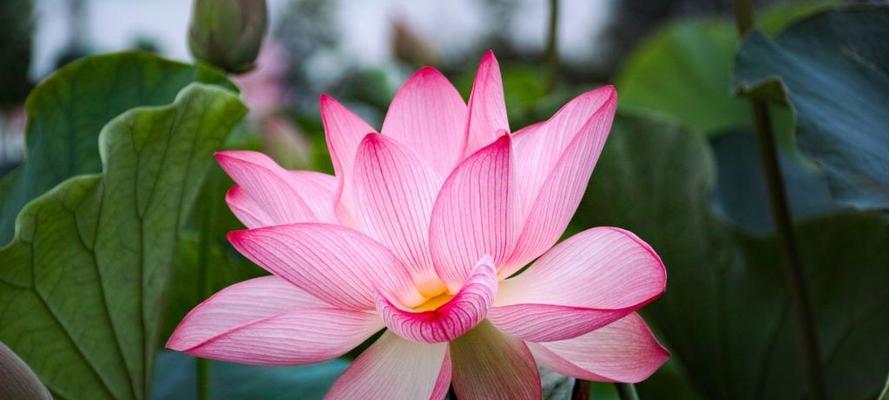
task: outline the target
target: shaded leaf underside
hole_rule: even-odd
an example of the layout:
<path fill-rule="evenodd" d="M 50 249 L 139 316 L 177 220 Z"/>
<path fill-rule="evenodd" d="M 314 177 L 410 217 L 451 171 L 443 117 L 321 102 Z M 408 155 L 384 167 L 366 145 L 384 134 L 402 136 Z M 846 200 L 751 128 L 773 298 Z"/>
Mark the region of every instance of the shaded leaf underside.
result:
<path fill-rule="evenodd" d="M 617 121 L 578 214 L 578 221 L 586 226 L 611 225 L 628 228 L 652 245 L 662 257 L 668 270 L 668 290 L 662 298 L 647 308 L 647 316 L 668 344 L 678 362 L 705 397 L 734 399 L 801 398 L 804 385 L 794 323 L 785 293 L 779 257 L 771 239 L 755 239 L 732 231 L 711 216 L 708 204 L 715 180 L 714 159 L 702 138 L 663 121 L 622 116 Z M 889 346 L 883 338 L 889 327 L 889 316 L 883 311 L 889 302 L 889 289 L 882 283 L 889 280 L 889 250 L 883 244 L 889 235 L 889 222 L 882 214 L 850 213 L 805 221 L 799 225 L 799 243 L 811 288 L 829 393 L 831 398 L 866 399 L 875 397 L 889 369 Z"/>
<path fill-rule="evenodd" d="M 794 109 L 797 119 L 797 140 L 803 153 L 819 163 L 824 169 L 833 195 L 845 203 L 861 209 L 889 209 L 889 134 L 889 114 L 886 110 L 889 103 L 889 6 L 858 6 L 819 14 L 792 25 L 775 40 L 755 32 L 743 42 L 736 56 L 735 85 L 739 91 L 772 98 L 784 96 Z"/>

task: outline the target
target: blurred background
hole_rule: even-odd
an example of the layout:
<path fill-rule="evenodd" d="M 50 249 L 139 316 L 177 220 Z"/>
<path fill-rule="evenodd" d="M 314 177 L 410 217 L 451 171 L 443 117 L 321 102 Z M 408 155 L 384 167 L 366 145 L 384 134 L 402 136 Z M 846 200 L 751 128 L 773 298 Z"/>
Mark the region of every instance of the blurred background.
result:
<path fill-rule="evenodd" d="M 510 115 L 514 127 L 545 118 L 566 97 L 603 83 L 614 83 L 630 56 L 666 25 L 680 19 L 722 19 L 729 25 L 731 2 L 715 0 L 640 1 L 582 0 L 560 0 L 555 17 L 551 13 L 553 2 L 546 0 L 502 0 L 427 2 L 400 0 L 357 1 L 305 0 L 272 0 L 268 2 L 270 30 L 256 70 L 242 78 L 243 91 L 255 113 L 274 111 L 297 121 L 291 140 L 309 140 L 318 128 L 317 96 L 325 90 L 348 104 L 370 121 L 379 123 L 396 87 L 419 65 L 435 65 L 451 78 L 466 96 L 476 64 L 484 50 L 493 49 L 504 69 Z M 23 117 L 20 106 L 32 86 L 63 65 L 85 55 L 133 49 L 149 51 L 174 60 L 190 60 L 186 37 L 191 4 L 184 0 L 5 0 L 0 7 L 0 18 L 7 30 L 0 52 L 4 63 L 0 72 L 0 99 L 2 103 L 2 139 L 0 143 L 0 172 L 18 164 L 23 154 Z M 806 12 L 832 2 L 758 1 L 760 6 L 783 7 L 782 13 Z M 702 37 L 693 40 L 713 41 L 720 38 Z M 284 129 L 279 120 L 270 129 Z M 722 87 L 710 89 L 728 91 L 727 80 Z"/>
<path fill-rule="evenodd" d="M 642 313 L 673 354 L 671 362 L 638 387 L 642 398 L 802 398 L 803 377 L 796 333 L 783 280 L 749 100 L 735 95 L 735 53 L 740 43 L 729 0 L 464 0 L 442 1 L 378 0 L 268 0 L 269 29 L 254 70 L 234 77 L 251 112 L 226 147 L 263 150 L 286 168 L 332 171 L 318 111 L 318 95 L 329 93 L 378 128 L 397 87 L 420 66 L 433 65 L 449 77 L 464 97 L 468 97 L 478 61 L 487 49 L 494 49 L 502 71 L 511 130 L 545 119 L 570 98 L 602 84 L 616 84 L 620 101 L 615 127 L 567 235 L 595 225 L 622 225 L 652 244 L 664 260 L 671 277 L 666 294 Z M 885 340 L 889 291 L 878 283 L 889 279 L 889 222 L 884 207 L 852 207 L 834 197 L 822 169 L 795 146 L 797 123 L 785 100 L 769 104 L 781 168 L 806 270 L 809 275 L 831 398 L 873 398 L 886 380 L 889 346 Z M 23 163 L 26 95 L 35 85 L 61 67 L 87 55 L 128 50 L 152 52 L 169 59 L 192 62 L 187 42 L 191 0 L 3 0 L 0 4 L 0 24 L 4 29 L 0 58 L 0 177 Z M 224 240 L 225 232 L 240 226 L 225 208 L 222 195 L 232 183 L 216 168 L 200 193 L 200 207 L 178 250 L 176 282 L 164 326 L 165 336 L 191 307 L 225 285 L 264 273 L 233 251 Z M 212 398 L 305 398 L 319 398 L 357 352 L 342 360 L 305 367 L 265 368 L 214 363 L 208 379 L 188 356 L 162 351 L 156 367 L 152 399 L 192 398 L 197 380 L 210 380 Z M 837 7 L 880 2 L 755 0 L 757 28 L 772 39 L 793 22 Z M 575 382 L 544 375 L 550 398 L 570 398 Z M 613 385 L 595 384 L 589 389 L 597 398 L 618 398 Z M 209 256 L 196 254 L 199 232 L 213 241 Z M 5 229 L 0 239 L 10 238 L 13 215 L 1 215 Z M 193 272 L 210 267 L 203 282 Z"/>

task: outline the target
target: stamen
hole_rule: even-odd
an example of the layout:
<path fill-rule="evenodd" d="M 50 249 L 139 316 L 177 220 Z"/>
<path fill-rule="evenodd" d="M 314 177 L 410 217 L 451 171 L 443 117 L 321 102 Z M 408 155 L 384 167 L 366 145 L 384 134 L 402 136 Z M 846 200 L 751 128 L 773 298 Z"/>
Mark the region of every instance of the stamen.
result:
<path fill-rule="evenodd" d="M 436 276 L 423 279 L 415 279 L 415 288 L 427 299 L 437 296 L 447 291 L 448 288 L 443 281 Z"/>
<path fill-rule="evenodd" d="M 412 311 L 419 312 L 432 311 L 445 304 L 455 296 L 446 291 L 436 296 L 429 298 L 423 303 L 414 307 L 413 307 Z"/>

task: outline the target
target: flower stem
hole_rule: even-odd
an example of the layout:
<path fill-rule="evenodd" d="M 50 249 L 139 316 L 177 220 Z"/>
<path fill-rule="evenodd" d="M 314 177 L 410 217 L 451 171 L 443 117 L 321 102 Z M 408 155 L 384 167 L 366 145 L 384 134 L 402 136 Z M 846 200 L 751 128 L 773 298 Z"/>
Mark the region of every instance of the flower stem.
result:
<path fill-rule="evenodd" d="M 212 224 L 216 217 L 218 207 L 212 195 L 218 193 L 222 183 L 218 174 L 211 173 L 207 178 L 202 196 L 202 204 L 206 204 L 208 208 L 207 212 L 201 213 L 197 264 L 197 283 L 196 292 L 198 301 L 202 301 L 209 296 L 209 259 L 211 236 Z M 209 400 L 209 363 L 207 359 L 198 358 L 195 365 L 196 371 L 196 400 Z"/>
<path fill-rule="evenodd" d="M 639 397 L 634 385 L 630 383 L 614 383 L 616 388 L 620 399 L 623 400 L 639 400 Z"/>
<path fill-rule="evenodd" d="M 803 364 L 805 370 L 808 390 L 808 398 L 815 400 L 825 399 L 824 383 L 822 373 L 817 335 L 806 283 L 796 244 L 795 234 L 791 220 L 783 178 L 779 165 L 768 105 L 761 99 L 751 99 L 755 127 L 767 184 L 772 217 L 774 221 L 776 241 L 783 258 L 784 274 L 794 308 L 801 341 Z M 752 0 L 735 0 L 734 5 L 736 23 L 740 36 L 745 37 L 753 28 L 753 9 Z"/>
<path fill-rule="evenodd" d="M 209 375 L 208 360 L 200 358 L 196 359 L 196 399 L 201 400 L 209 400 Z"/>
<path fill-rule="evenodd" d="M 558 72 L 559 61 L 558 40 L 559 0 L 549 0 L 549 19 L 546 51 L 545 55 L 547 68 L 546 94 L 551 93 L 554 87 Z"/>

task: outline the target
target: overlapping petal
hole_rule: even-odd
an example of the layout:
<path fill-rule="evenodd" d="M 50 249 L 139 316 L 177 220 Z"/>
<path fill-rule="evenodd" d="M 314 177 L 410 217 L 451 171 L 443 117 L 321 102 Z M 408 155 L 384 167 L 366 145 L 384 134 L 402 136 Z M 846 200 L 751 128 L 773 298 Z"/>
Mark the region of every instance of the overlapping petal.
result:
<path fill-rule="evenodd" d="M 579 135 L 590 135 L 598 137 L 603 141 L 607 136 L 610 121 L 613 117 L 613 106 L 617 99 L 614 87 L 609 85 L 579 95 L 567 103 L 546 121 L 531 125 L 513 134 L 515 153 L 524 161 L 516 169 L 516 174 L 521 177 L 520 186 L 522 193 L 531 196 L 523 197 L 523 207 L 526 211 L 536 199 L 534 195 L 551 175 L 553 169 Z M 591 121 L 598 121 L 599 125 L 589 126 Z"/>
<path fill-rule="evenodd" d="M 333 207 L 336 190 L 336 179 L 332 176 L 311 171 L 283 171 L 286 173 L 281 175 L 303 202 L 296 201 L 296 204 L 304 204 L 314 214 L 315 219 L 301 222 L 337 222 Z M 275 197 L 263 196 L 264 192 L 259 193 L 257 197 L 266 201 L 258 201 L 247 190 L 235 184 L 227 193 L 225 200 L 231 210 L 242 223 L 249 228 L 269 226 L 281 224 L 280 220 L 272 217 L 267 210 L 274 210 L 278 205 L 273 202 L 288 199 L 284 197 Z M 291 207 L 290 203 L 282 205 L 284 207 Z"/>
<path fill-rule="evenodd" d="M 337 184 L 336 178 L 330 175 L 312 171 L 297 170 L 293 171 L 288 171 L 288 180 L 290 184 L 304 200 L 317 217 L 317 222 L 330 223 L 337 223 L 334 206 Z"/>
<path fill-rule="evenodd" d="M 408 146 L 430 165 L 440 177 L 445 178 L 460 159 L 465 145 L 465 135 L 467 108 L 461 96 L 449 81 L 435 68 L 425 67 L 420 69 L 409 78 L 397 92 L 391 103 L 380 132 Z"/>
<path fill-rule="evenodd" d="M 553 248 L 519 276 L 500 282 L 497 301 L 487 316 L 499 329 L 525 340 L 538 342 L 569 339 L 606 325 L 642 307 L 663 293 L 666 283 L 666 273 L 660 258 L 648 245 L 632 233 L 619 228 L 599 227 L 578 233 Z"/>
<path fill-rule="evenodd" d="M 434 310 L 418 312 L 404 310 L 384 296 L 377 296 L 377 309 L 387 327 L 402 337 L 417 342 L 436 343 L 455 339 L 479 324 L 485 317 L 496 296 L 497 284 L 496 272 L 491 256 L 484 256 L 476 265 L 472 273 L 457 294 L 448 302 Z"/>
<path fill-rule="evenodd" d="M 335 383 L 324 399 L 333 400 L 343 399 L 390 400 L 413 400 L 422 399 L 439 400 L 445 398 L 451 378 L 451 366 L 447 343 L 426 344 L 407 341 L 390 332 L 386 332 L 369 348 L 358 357 Z"/>
<path fill-rule="evenodd" d="M 232 212 L 246 227 L 251 228 L 276 225 L 275 220 L 266 212 L 265 208 L 238 185 L 234 185 L 227 191 L 225 200 L 229 208 Z"/>
<path fill-rule="evenodd" d="M 559 239 L 578 206 L 611 127 L 617 104 L 616 92 L 613 87 L 607 86 L 579 96 L 570 102 L 545 123 L 535 125 L 518 132 L 514 136 L 515 158 L 523 161 L 516 166 L 516 181 L 519 187 L 523 226 L 514 251 L 507 263 L 503 274 L 511 274 L 550 248 Z"/>
<path fill-rule="evenodd" d="M 466 128 L 466 144 L 462 156 L 467 157 L 496 140 L 503 131 L 509 132 L 509 127 L 506 110 L 502 80 L 498 63 L 492 51 L 488 51 L 482 59 L 478 68 L 469 100 Z"/>
<path fill-rule="evenodd" d="M 669 359 L 669 352 L 660 345 L 638 313 L 633 313 L 606 326 L 573 339 L 543 343 L 527 343 L 537 361 L 549 368 L 562 374 L 588 380 L 610 382 L 626 382 L 635 383 L 646 379 Z"/>
<path fill-rule="evenodd" d="M 478 326 L 450 344 L 451 361 L 453 366 L 452 384 L 459 399 L 511 400 L 540 399 L 542 394 L 540 379 L 535 361 L 527 346 L 521 340 L 503 334 L 487 322 L 482 322 Z"/>
<path fill-rule="evenodd" d="M 351 180 L 351 175 L 354 170 L 354 161 L 357 149 L 365 135 L 376 130 L 369 125 L 365 121 L 328 95 L 322 94 L 320 98 L 320 112 L 328 148 L 338 183 L 338 190 L 336 195 L 335 212 L 341 223 L 351 225 L 352 196 L 349 192 L 350 188 L 346 183 Z"/>
<path fill-rule="evenodd" d="M 354 170 L 353 161 L 359 145 L 364 136 L 368 133 L 377 131 L 361 118 L 350 111 L 344 106 L 328 95 L 322 94 L 320 98 L 320 112 L 329 151 L 337 178 L 345 178 Z"/>
<path fill-rule="evenodd" d="M 369 134 L 362 142 L 355 161 L 354 188 L 356 203 L 362 206 L 355 209 L 355 223 L 362 231 L 390 248 L 408 268 L 422 293 L 439 293 L 443 286 L 435 271 L 429 250 L 428 233 L 432 209 L 441 181 L 426 163 L 410 150 L 391 139 L 379 134 Z"/>
<path fill-rule="evenodd" d="M 635 382 L 645 379 L 670 357 L 635 311 L 663 293 L 667 278 L 658 254 L 634 234 L 618 228 L 600 227 L 579 233 L 553 248 L 576 210 L 611 127 L 617 103 L 616 91 L 610 85 L 578 96 L 547 121 L 510 134 L 499 67 L 492 51 L 481 60 L 467 106 L 442 73 L 427 67 L 415 72 L 396 93 L 380 133 L 329 96 L 321 96 L 321 113 L 336 177 L 305 171 L 287 171 L 257 152 L 220 152 L 216 158 L 236 183 L 225 198 L 235 215 L 251 229 L 232 232 L 228 238 L 241 253 L 274 274 L 227 287 L 191 311 L 167 343 L 170 348 L 202 357 L 256 364 L 296 364 L 320 361 L 341 355 L 384 327 L 388 330 L 348 368 L 328 393 L 327 399 L 444 399 L 451 381 L 459 399 L 540 399 L 541 389 L 535 360 L 560 373 L 588 380 Z M 538 257 L 526 272 L 502 281 Z"/>
<path fill-rule="evenodd" d="M 374 293 L 381 292 L 388 298 L 396 299 L 406 304 L 422 303 L 423 297 L 414 289 L 408 269 L 386 248 L 365 235 L 346 227 L 329 224 L 305 223 L 236 231 L 229 233 L 229 240 L 238 251 L 267 270 L 328 303 L 347 309 L 370 310 L 374 309 Z"/>
<path fill-rule="evenodd" d="M 492 255 L 495 265 L 500 265 L 512 250 L 518 230 L 518 224 L 510 136 L 504 133 L 498 140 L 464 160 L 447 179 L 438 195 L 433 210 L 430 228 L 430 248 L 436 270 L 450 288 L 459 287 L 469 274 L 475 262 L 485 255 Z"/>
<path fill-rule="evenodd" d="M 273 224 L 284 224 L 302 222 L 315 222 L 320 220 L 308 203 L 290 183 L 291 175 L 265 155 L 261 153 L 250 151 L 224 151 L 216 153 L 216 158 L 219 164 L 240 188 L 240 196 L 236 196 L 231 199 L 244 201 L 233 208 L 242 210 L 258 206 Z M 247 223 L 258 222 L 249 218 L 242 222 Z M 245 200 L 248 195 L 251 200 Z M 254 214 L 259 214 L 257 209 Z"/>
<path fill-rule="evenodd" d="M 181 322 L 167 343 L 168 348 L 200 357 L 251 364 L 276 365 L 314 363 L 337 357 L 352 349 L 382 327 L 382 323 L 376 315 L 368 312 L 341 309 L 324 302 L 284 280 L 274 276 L 266 276 L 238 283 L 220 291 L 193 309 Z"/>

